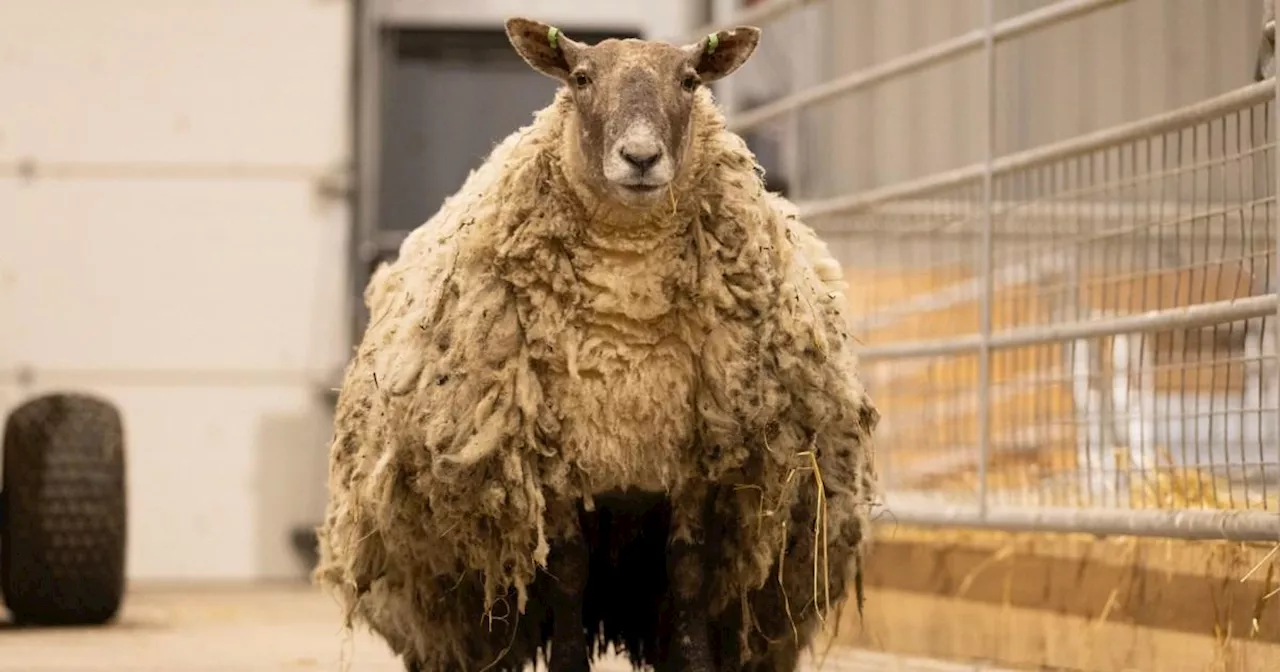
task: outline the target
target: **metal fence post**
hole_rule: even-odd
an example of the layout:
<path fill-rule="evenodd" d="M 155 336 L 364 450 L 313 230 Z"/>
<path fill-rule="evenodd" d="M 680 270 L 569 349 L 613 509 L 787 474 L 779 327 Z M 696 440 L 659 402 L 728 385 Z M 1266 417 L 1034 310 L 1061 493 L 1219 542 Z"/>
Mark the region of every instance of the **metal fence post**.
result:
<path fill-rule="evenodd" d="M 1272 104 L 1272 114 L 1271 137 L 1274 183 L 1270 211 L 1272 218 L 1273 241 L 1272 280 L 1271 294 L 1280 293 L 1280 71 L 1276 71 L 1276 66 L 1280 66 L 1280 39 L 1273 39 L 1273 61 L 1272 74 L 1275 91 Z M 1272 372 L 1276 378 L 1280 379 L 1280 336 L 1271 339 L 1273 346 L 1270 355 L 1273 359 Z M 1270 27 L 1264 25 L 1263 31 L 1270 30 L 1274 36 L 1274 23 L 1280 12 L 1280 0 L 1271 0 L 1272 10 L 1268 19 Z M 1280 404 L 1273 412 L 1273 437 L 1280 437 Z M 1274 329 L 1280 328 L 1280 305 L 1274 316 Z M 1264 393 L 1259 395 L 1259 406 L 1269 396 Z M 1280 380 L 1271 383 L 1276 386 L 1276 391 L 1280 392 Z M 1265 376 L 1266 366 L 1259 366 L 1259 372 Z M 1265 389 L 1266 382 L 1260 381 L 1260 392 Z M 1259 353 L 1265 358 L 1269 353 Z M 1264 466 L 1263 479 L 1267 477 Z M 1276 400 L 1280 401 L 1280 393 Z"/>
<path fill-rule="evenodd" d="M 995 141 L 996 117 L 995 0 L 984 0 L 984 47 L 986 135 L 983 180 L 983 226 L 981 260 L 982 287 L 980 305 L 979 398 L 979 448 L 980 452 L 978 469 L 980 517 L 986 518 L 988 509 L 988 464 L 990 460 L 991 428 L 991 353 L 993 286 L 993 170 L 996 151 Z"/>

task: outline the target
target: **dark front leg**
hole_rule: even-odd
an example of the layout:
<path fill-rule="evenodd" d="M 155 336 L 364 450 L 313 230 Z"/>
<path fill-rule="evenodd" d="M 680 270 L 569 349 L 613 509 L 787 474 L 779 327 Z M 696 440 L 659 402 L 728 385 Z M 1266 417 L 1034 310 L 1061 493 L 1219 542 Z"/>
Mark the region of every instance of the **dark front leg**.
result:
<path fill-rule="evenodd" d="M 574 517 L 571 528 L 565 530 L 551 546 L 548 556 L 547 569 L 552 578 L 551 600 L 552 632 L 549 672 L 587 672 L 589 668 L 588 646 L 583 619 L 583 601 L 588 578 L 589 552 L 585 539 Z"/>
<path fill-rule="evenodd" d="M 705 493 L 684 497 L 673 505 L 672 538 L 668 546 L 667 562 L 670 594 L 671 639 L 666 669 L 672 672 L 712 672 L 713 667 L 708 630 L 709 613 L 707 609 L 707 574 L 701 523 Z"/>
<path fill-rule="evenodd" d="M 709 616 L 706 607 L 705 573 L 702 550 L 700 544 L 681 541 L 674 541 L 669 551 L 668 567 L 672 582 L 672 626 L 671 659 L 668 669 L 673 671 L 690 672 L 709 672 L 713 669 L 708 634 L 708 622 Z"/>

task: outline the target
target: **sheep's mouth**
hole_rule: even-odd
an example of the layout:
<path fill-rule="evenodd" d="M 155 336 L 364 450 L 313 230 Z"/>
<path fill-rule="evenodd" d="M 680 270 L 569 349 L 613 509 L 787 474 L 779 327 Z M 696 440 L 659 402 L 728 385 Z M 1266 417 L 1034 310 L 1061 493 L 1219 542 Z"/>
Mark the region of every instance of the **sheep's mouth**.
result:
<path fill-rule="evenodd" d="M 661 184 L 634 183 L 636 184 L 625 184 L 619 185 L 624 189 L 630 192 L 638 194 L 649 194 L 657 191 L 667 185 Z"/>

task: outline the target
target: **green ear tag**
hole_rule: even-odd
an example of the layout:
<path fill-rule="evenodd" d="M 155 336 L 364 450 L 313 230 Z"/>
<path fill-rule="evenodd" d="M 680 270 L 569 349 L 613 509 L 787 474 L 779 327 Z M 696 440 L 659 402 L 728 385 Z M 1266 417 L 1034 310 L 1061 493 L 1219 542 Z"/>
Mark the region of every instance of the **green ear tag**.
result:
<path fill-rule="evenodd" d="M 707 36 L 707 41 L 706 54 L 712 54 L 718 46 L 718 33 L 712 33 Z"/>
<path fill-rule="evenodd" d="M 548 39 L 550 46 L 554 49 L 558 49 L 558 42 L 559 32 L 558 28 L 553 26 L 548 28 Z"/>

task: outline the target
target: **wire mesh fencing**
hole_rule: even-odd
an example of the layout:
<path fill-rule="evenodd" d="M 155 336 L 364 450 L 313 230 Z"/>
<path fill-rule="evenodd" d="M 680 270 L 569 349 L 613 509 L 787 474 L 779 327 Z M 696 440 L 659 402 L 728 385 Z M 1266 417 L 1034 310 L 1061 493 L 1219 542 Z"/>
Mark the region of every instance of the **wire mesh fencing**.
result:
<path fill-rule="evenodd" d="M 1271 152 L 1269 87 L 1263 85 L 1225 102 L 1232 106 L 1208 119 L 1175 120 L 1168 129 L 1133 127 L 1127 135 L 1098 148 L 1032 155 L 995 167 L 990 285 L 978 268 L 984 223 L 981 175 L 952 177 L 954 184 L 866 204 L 854 211 L 810 218 L 831 237 L 850 241 L 868 237 L 880 263 L 851 267 L 856 332 L 865 343 L 868 379 L 885 411 L 883 463 L 889 488 L 971 497 L 985 489 L 989 502 L 1009 505 L 1276 508 L 1277 449 L 1274 334 L 1265 329 L 1274 310 Z M 982 343 L 991 345 L 988 394 L 982 399 L 979 374 Z M 984 294 L 990 307 L 991 338 L 979 336 Z M 979 468 L 983 430 L 988 434 L 985 474 Z"/>
<path fill-rule="evenodd" d="M 805 90 L 737 117 L 754 125 L 895 77 L 909 75 L 951 47 L 956 57 L 979 56 L 970 66 L 986 97 L 986 150 L 980 159 L 962 167 L 863 190 L 800 199 L 802 212 L 842 258 L 849 281 L 855 333 L 863 344 L 863 373 L 882 412 L 878 458 L 889 510 L 905 520 L 1022 529 L 1203 537 L 1276 538 L 1280 533 L 1280 374 L 1277 362 L 1275 84 L 1272 78 L 1135 120 L 1020 151 L 995 154 L 1001 127 L 1018 121 L 997 115 L 996 43 L 1122 3 L 1068 0 L 999 18 L 995 2 L 986 2 L 984 30 L 871 67 L 872 75 L 844 77 L 842 86 L 825 85 L 821 101 Z M 838 152 L 840 119 L 827 127 L 827 144 Z M 957 132 L 982 127 L 984 119 L 956 119 Z"/>

